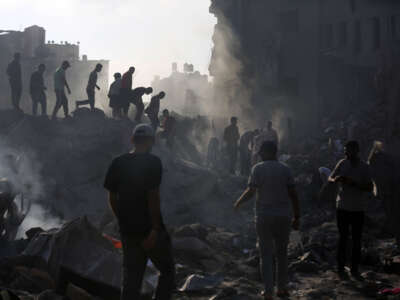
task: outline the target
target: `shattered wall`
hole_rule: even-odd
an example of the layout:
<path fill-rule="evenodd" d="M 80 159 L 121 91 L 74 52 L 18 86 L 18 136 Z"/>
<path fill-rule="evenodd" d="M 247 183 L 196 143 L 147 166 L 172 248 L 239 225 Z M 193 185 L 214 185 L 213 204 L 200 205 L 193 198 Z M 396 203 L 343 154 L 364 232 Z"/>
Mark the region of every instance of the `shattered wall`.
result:
<path fill-rule="evenodd" d="M 214 47 L 209 71 L 214 77 L 216 100 L 235 107 L 241 116 L 250 116 L 259 122 L 278 113 L 284 117 L 291 116 L 298 128 L 308 129 L 314 128 L 326 114 L 339 110 L 351 110 L 355 104 L 361 104 L 367 100 L 373 101 L 372 75 L 376 71 L 379 56 L 383 54 L 395 57 L 398 50 L 400 3 L 391 0 L 377 1 L 370 0 L 364 1 L 325 1 L 309 0 L 300 2 L 287 0 L 254 0 L 250 1 L 236 0 L 213 0 L 209 11 L 219 19 L 214 34 Z M 254 116 L 255 108 L 258 113 Z"/>

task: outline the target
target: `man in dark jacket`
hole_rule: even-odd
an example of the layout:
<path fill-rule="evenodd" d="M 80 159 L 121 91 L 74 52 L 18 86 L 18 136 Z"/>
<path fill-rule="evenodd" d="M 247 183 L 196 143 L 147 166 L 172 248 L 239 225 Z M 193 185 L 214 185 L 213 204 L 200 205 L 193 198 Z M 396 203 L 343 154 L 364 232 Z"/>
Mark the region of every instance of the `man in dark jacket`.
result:
<path fill-rule="evenodd" d="M 10 88 L 11 86 L 11 92 L 12 104 L 15 110 L 20 111 L 21 111 L 20 104 L 20 102 L 22 94 L 22 74 L 20 60 L 21 56 L 20 53 L 16 53 L 15 52 L 13 61 L 8 65 L 6 72 L 9 78 Z"/>
<path fill-rule="evenodd" d="M 47 88 L 46 87 L 44 83 L 43 75 L 45 71 L 46 68 L 44 64 L 40 64 L 37 71 L 36 71 L 31 75 L 30 84 L 30 93 L 33 104 L 32 110 L 32 114 L 35 116 L 37 115 L 38 103 L 39 105 L 40 103 L 41 107 L 42 116 L 46 116 L 47 114 L 47 101 L 45 92 Z"/>

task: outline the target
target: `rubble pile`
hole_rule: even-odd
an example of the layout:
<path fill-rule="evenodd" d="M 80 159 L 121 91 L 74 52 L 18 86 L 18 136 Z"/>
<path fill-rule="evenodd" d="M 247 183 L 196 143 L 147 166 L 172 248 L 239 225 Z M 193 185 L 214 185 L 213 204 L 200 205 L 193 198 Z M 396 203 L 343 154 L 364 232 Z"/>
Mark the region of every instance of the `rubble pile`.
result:
<path fill-rule="evenodd" d="M 134 123 L 107 119 L 101 111 L 90 113 L 85 109 L 79 109 L 71 119 L 59 122 L 2 112 L 0 116 L 0 137 L 12 148 L 31 153 L 40 165 L 43 192 L 37 201 L 66 221 L 63 227 L 46 231 L 36 230 L 26 239 L 18 241 L 19 253 L 0 260 L 0 298 L 9 299 L 118 299 L 122 260 L 117 223 L 108 211 L 106 194 L 102 186 L 106 169 L 113 157 L 130 149 L 129 139 Z M 173 153 L 160 140 L 153 151 L 162 158 L 164 169 L 162 200 L 164 220 L 171 235 L 177 271 L 177 286 L 175 299 L 215 300 L 220 299 L 261 299 L 260 292 L 263 288 L 258 267 L 259 259 L 253 218 L 252 203 L 245 204 L 240 212 L 233 212 L 232 204 L 246 186 L 246 178 L 213 171 L 201 166 L 201 155 L 186 134 L 179 135 Z M 293 169 L 301 199 L 303 213 L 301 231 L 292 233 L 289 251 L 290 289 L 293 299 L 396 299 L 395 288 L 400 286 L 400 255 L 391 236 L 383 229 L 384 217 L 381 205 L 371 196 L 365 232 L 362 260 L 362 278 L 339 279 L 335 271 L 336 259 L 337 231 L 332 203 L 322 202 L 318 195 L 321 185 L 318 168 L 322 166 L 332 168 L 340 151 L 340 144 L 333 141 L 346 139 L 342 124 L 335 122 L 323 129 L 319 137 L 311 139 L 299 149 L 280 157 Z M 149 298 L 157 283 L 157 272 L 149 262 L 143 292 Z M 372 117 L 362 123 L 364 130 L 375 126 L 382 121 Z M 379 129 L 369 135 L 367 140 L 379 139 L 383 131 Z"/>

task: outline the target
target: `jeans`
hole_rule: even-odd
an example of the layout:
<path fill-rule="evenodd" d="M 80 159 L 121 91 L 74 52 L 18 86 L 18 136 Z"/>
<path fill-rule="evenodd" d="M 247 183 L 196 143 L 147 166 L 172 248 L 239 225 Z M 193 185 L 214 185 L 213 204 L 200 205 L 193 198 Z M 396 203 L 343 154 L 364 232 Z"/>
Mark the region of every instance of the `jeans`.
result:
<path fill-rule="evenodd" d="M 38 91 L 36 92 L 32 92 L 31 95 L 32 100 L 33 104 L 32 109 L 32 113 L 35 117 L 37 114 L 38 106 L 40 103 L 41 107 L 41 112 L 43 116 L 47 115 L 47 103 L 46 94 L 42 91 Z"/>
<path fill-rule="evenodd" d="M 20 102 L 22 94 L 22 84 L 17 82 L 14 82 L 10 81 L 11 93 L 12 104 L 14 109 L 16 110 L 20 110 Z"/>
<path fill-rule="evenodd" d="M 65 91 L 63 90 L 57 90 L 55 91 L 56 95 L 56 103 L 52 116 L 53 119 L 56 118 L 58 111 L 62 106 L 63 108 L 65 117 L 67 117 L 69 113 L 68 104 L 68 100 L 65 94 Z"/>
<path fill-rule="evenodd" d="M 156 268 L 160 271 L 160 275 L 156 293 L 156 300 L 170 300 L 175 286 L 175 269 L 172 251 L 171 241 L 169 235 L 164 231 L 159 233 L 157 242 L 155 248 L 148 252 L 143 249 L 141 245 L 143 239 L 132 236 L 121 234 L 121 238 L 123 246 L 123 278 L 121 300 L 127 300 L 140 299 L 140 294 L 143 278 L 147 264 L 148 259 L 150 259 Z"/>
<path fill-rule="evenodd" d="M 95 104 L 95 91 L 93 90 L 87 89 L 86 91 L 88 96 L 88 100 L 86 100 L 76 101 L 77 108 L 78 107 L 82 105 L 86 105 L 89 104 L 92 111 L 94 110 Z"/>
<path fill-rule="evenodd" d="M 272 294 L 274 285 L 274 270 L 277 270 L 277 284 L 278 290 L 283 290 L 287 289 L 288 277 L 288 260 L 287 251 L 290 235 L 291 221 L 289 217 L 279 216 L 267 216 L 265 217 L 257 217 L 256 224 L 260 255 L 260 268 L 265 287 L 265 292 L 268 294 Z M 275 264 L 274 255 L 276 259 L 276 268 L 274 268 L 274 262 Z"/>
<path fill-rule="evenodd" d="M 337 257 L 338 269 L 343 270 L 345 266 L 346 260 L 347 243 L 349 234 L 349 229 L 351 225 L 352 233 L 352 241 L 353 245 L 352 250 L 352 255 L 351 270 L 354 272 L 358 272 L 358 267 L 360 263 L 361 255 L 361 245 L 362 233 L 364 222 L 364 212 L 360 211 L 356 212 L 337 209 L 337 223 L 339 234 L 339 240 Z"/>

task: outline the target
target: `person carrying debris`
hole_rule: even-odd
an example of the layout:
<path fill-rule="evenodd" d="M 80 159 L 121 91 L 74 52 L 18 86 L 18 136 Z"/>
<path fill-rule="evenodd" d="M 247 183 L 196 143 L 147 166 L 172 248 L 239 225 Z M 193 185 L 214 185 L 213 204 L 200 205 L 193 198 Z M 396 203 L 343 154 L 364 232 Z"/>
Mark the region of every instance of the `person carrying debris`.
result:
<path fill-rule="evenodd" d="M 226 129 L 225 127 L 224 135 L 224 139 L 226 152 L 228 156 L 229 162 L 229 169 L 231 174 L 235 174 L 237 161 L 238 143 L 238 142 L 240 138 L 239 130 L 237 124 L 238 120 L 237 117 L 232 117 L 231 119 L 231 123 Z"/>
<path fill-rule="evenodd" d="M 271 141 L 274 142 L 279 148 L 279 138 L 277 132 L 272 126 L 273 125 L 271 121 L 267 121 L 267 128 L 264 128 L 259 135 L 255 137 L 255 139 L 253 151 L 253 165 L 259 162 L 259 155 L 258 155 L 260 148 L 263 143 L 267 141 Z"/>
<path fill-rule="evenodd" d="M 120 96 L 121 84 L 122 84 L 121 73 L 115 73 L 114 76 L 114 81 L 111 85 L 109 89 L 108 97 L 110 98 L 110 102 L 109 105 L 112 109 L 112 114 L 113 118 L 118 118 L 122 117 L 121 106 Z"/>
<path fill-rule="evenodd" d="M 22 112 L 21 108 L 20 107 L 20 102 L 22 94 L 22 74 L 20 61 L 21 57 L 20 52 L 19 54 L 18 52 L 14 54 L 14 58 L 10 64 L 8 66 L 6 72 L 9 79 L 10 86 L 11 90 L 11 96 L 13 108 L 17 111 Z"/>
<path fill-rule="evenodd" d="M 68 68 L 70 68 L 70 63 L 67 61 L 63 61 L 63 62 L 60 68 L 58 68 L 54 75 L 54 85 L 56 97 L 56 104 L 53 111 L 52 118 L 54 120 L 55 120 L 58 112 L 61 107 L 63 107 L 65 118 L 68 118 L 69 116 L 68 99 L 65 93 L 65 87 L 66 87 L 69 94 L 71 94 L 71 92 L 70 88 L 66 79 L 66 73 L 65 73 Z"/>
<path fill-rule="evenodd" d="M 294 181 L 291 170 L 285 165 L 277 160 L 277 145 L 271 141 L 267 141 L 262 144 L 259 151 L 262 161 L 253 167 L 249 180 L 248 187 L 234 205 L 235 209 L 239 209 L 240 205 L 249 200 L 256 194 L 255 219 L 260 255 L 260 266 L 265 286 L 264 299 L 273 299 L 273 293 L 274 279 L 277 278 L 277 284 L 278 290 L 277 295 L 281 297 L 289 296 L 288 287 L 288 259 L 287 250 L 291 228 L 298 231 L 300 222 L 300 210 L 299 203 Z M 292 206 L 294 216 L 291 222 L 290 206 Z M 273 255 L 276 255 L 277 268 L 273 266 L 275 261 Z M 273 273 L 273 269 L 277 269 L 277 276 L 275 277 Z"/>
<path fill-rule="evenodd" d="M 247 176 L 250 174 L 251 164 L 251 150 L 249 149 L 253 149 L 253 142 L 255 137 L 259 135 L 259 131 L 257 128 L 257 130 L 245 132 L 241 137 L 239 142 L 240 162 L 240 174 L 243 176 Z"/>
<path fill-rule="evenodd" d="M 162 163 L 158 157 L 150 153 L 155 142 L 154 130 L 148 124 L 139 124 L 133 131 L 132 142 L 135 148 L 131 153 L 124 154 L 113 160 L 106 176 L 104 186 L 109 192 L 109 200 L 111 208 L 118 220 L 123 248 L 123 276 L 121 300 L 140 299 L 141 284 L 149 258 L 160 272 L 159 282 L 156 293 L 156 300 L 170 300 L 174 287 L 175 269 L 170 238 L 163 223 L 160 207 L 160 186 L 162 179 Z"/>
<path fill-rule="evenodd" d="M 337 210 L 337 224 L 339 232 L 339 240 L 337 258 L 339 276 L 345 275 L 345 271 L 347 244 L 350 225 L 352 232 L 352 255 L 351 272 L 353 276 L 359 276 L 359 267 L 361 255 L 361 244 L 366 202 L 366 194 L 373 192 L 373 186 L 369 166 L 359 158 L 359 145 L 357 141 L 348 141 L 344 149 L 346 158 L 339 161 L 339 162 L 329 178 L 329 182 L 337 183 L 339 187 L 336 204 Z"/>
<path fill-rule="evenodd" d="M 136 106 L 136 110 L 135 121 L 139 123 L 141 122 L 142 117 L 144 109 L 143 96 L 146 95 L 144 94 L 149 95 L 153 93 L 153 89 L 150 87 L 144 88 L 146 87 L 140 87 L 133 90 L 132 90 L 131 94 L 130 103 L 134 104 Z"/>
<path fill-rule="evenodd" d="M 163 130 L 160 135 L 161 137 L 162 138 L 166 140 L 166 145 L 170 148 L 172 148 L 174 144 L 176 128 L 176 119 L 172 116 L 170 114 L 168 109 L 164 109 L 163 112 L 163 121 L 162 126 Z"/>
<path fill-rule="evenodd" d="M 86 90 L 88 96 L 88 100 L 76 101 L 76 108 L 77 110 L 80 106 L 89 104 L 92 112 L 94 111 L 95 107 L 95 89 L 100 90 L 100 87 L 97 85 L 98 75 L 102 70 L 103 67 L 101 63 L 97 64 L 94 70 L 90 73 L 88 82 Z"/>
<path fill-rule="evenodd" d="M 158 94 L 152 97 L 150 103 L 146 109 L 145 112 L 150 120 L 154 131 L 156 132 L 160 124 L 159 118 L 158 117 L 160 109 L 160 100 L 164 99 L 166 95 L 163 91 Z"/>
<path fill-rule="evenodd" d="M 121 83 L 120 96 L 121 105 L 123 112 L 124 117 L 127 117 L 128 115 L 131 98 L 132 87 L 132 83 L 133 79 L 132 78 L 135 71 L 135 67 L 130 67 L 128 71 L 127 72 L 123 74 Z"/>
<path fill-rule="evenodd" d="M 38 104 L 42 105 L 41 106 L 41 110 L 42 116 L 46 116 L 47 114 L 47 100 L 45 91 L 47 89 L 44 83 L 44 80 L 43 75 L 46 69 L 45 65 L 41 63 L 38 67 L 38 70 L 34 72 L 31 76 L 30 81 L 30 93 L 32 101 L 32 112 L 33 116 L 37 115 Z"/>

